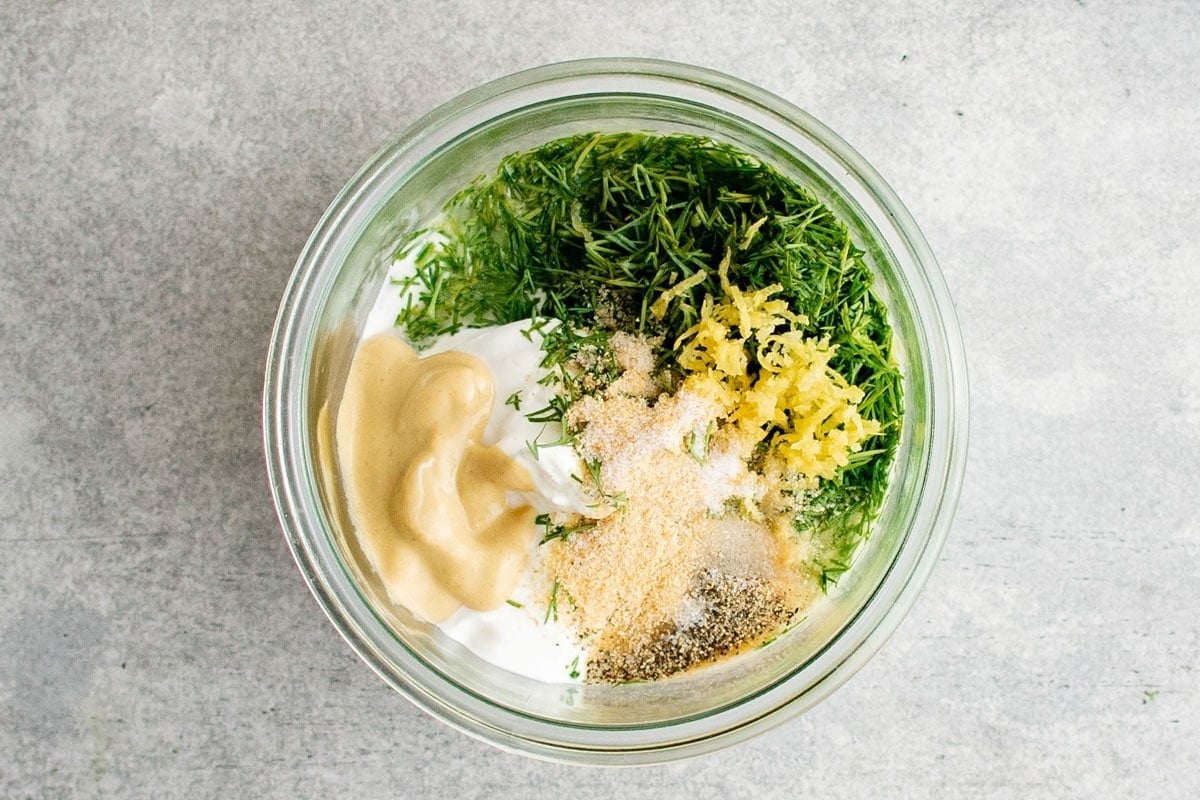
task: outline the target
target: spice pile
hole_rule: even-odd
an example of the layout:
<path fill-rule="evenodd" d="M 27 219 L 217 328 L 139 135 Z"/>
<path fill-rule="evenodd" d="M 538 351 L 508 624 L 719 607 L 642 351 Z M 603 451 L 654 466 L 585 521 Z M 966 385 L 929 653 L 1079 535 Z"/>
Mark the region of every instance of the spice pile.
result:
<path fill-rule="evenodd" d="M 739 443 L 717 432 L 706 445 L 703 458 L 687 450 L 684 441 L 717 430 L 718 403 L 688 390 L 658 395 L 648 370 L 653 361 L 649 344 L 626 334 L 615 334 L 612 341 L 622 376 L 600 394 L 583 398 L 570 408 L 567 429 L 577 431 L 576 448 L 586 461 L 600 465 L 589 485 L 597 500 L 610 505 L 610 512 L 587 528 L 549 543 L 546 565 L 570 602 L 559 610 L 593 644 L 588 676 L 608 680 L 652 679 L 670 674 L 760 637 L 786 623 L 795 607 L 787 567 L 790 553 L 765 522 L 727 513 L 727 507 L 753 507 L 767 494 L 767 483 L 749 468 Z M 569 526 L 580 520 L 566 519 L 554 521 Z"/>

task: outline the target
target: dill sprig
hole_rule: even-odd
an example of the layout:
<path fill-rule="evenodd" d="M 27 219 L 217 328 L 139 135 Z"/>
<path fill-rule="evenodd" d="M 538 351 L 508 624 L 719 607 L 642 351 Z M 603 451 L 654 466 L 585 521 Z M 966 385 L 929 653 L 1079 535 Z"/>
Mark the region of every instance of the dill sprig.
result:
<path fill-rule="evenodd" d="M 859 413 L 880 423 L 882 431 L 832 480 L 823 482 L 794 524 L 799 533 L 812 536 L 818 545 L 814 568 L 823 589 L 837 580 L 879 511 L 899 436 L 902 408 L 901 377 L 894 360 L 886 309 L 872 289 L 873 275 L 845 225 L 807 189 L 735 147 L 696 136 L 631 133 L 596 133 L 568 137 L 504 158 L 494 173 L 476 179 L 450 199 L 434 245 L 418 253 L 413 281 L 417 295 L 396 321 L 418 343 L 462 327 L 503 324 L 527 318 L 560 320 L 563 324 L 543 330 L 544 361 L 566 402 L 533 412 L 542 420 L 562 422 L 566 406 L 597 387 L 572 366 L 585 357 L 615 377 L 607 336 L 615 329 L 663 336 L 658 362 L 665 372 L 677 371 L 670 346 L 698 320 L 705 297 L 722 297 L 717 267 L 727 252 L 731 255 L 727 278 L 735 285 L 750 290 L 778 283 L 793 312 L 804 316 L 803 334 L 827 339 L 837 348 L 829 365 L 864 392 Z M 673 295 L 661 320 L 649 312 L 657 298 L 686 280 L 686 288 Z M 417 232 L 401 249 L 411 248 L 423 232 Z"/>
<path fill-rule="evenodd" d="M 555 523 L 550 514 L 542 513 L 535 516 L 535 524 L 541 526 L 543 530 L 543 535 L 539 541 L 539 546 L 555 540 L 564 540 L 576 533 L 589 530 L 595 527 L 596 521 L 593 519 L 581 518 L 577 521 L 570 524 Z"/>
<path fill-rule="evenodd" d="M 546 611 L 543 621 L 543 625 L 552 621 L 558 622 L 558 609 L 557 605 L 560 586 L 560 582 L 555 578 L 548 598 Z"/>

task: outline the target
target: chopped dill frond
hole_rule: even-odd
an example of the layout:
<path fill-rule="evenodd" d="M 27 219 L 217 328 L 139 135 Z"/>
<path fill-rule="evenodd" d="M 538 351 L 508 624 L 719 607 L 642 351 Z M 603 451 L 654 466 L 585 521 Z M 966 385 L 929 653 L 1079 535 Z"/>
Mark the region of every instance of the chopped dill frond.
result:
<path fill-rule="evenodd" d="M 560 586 L 560 582 L 556 579 L 553 583 L 547 604 L 547 608 L 543 623 L 544 624 L 548 623 L 552 620 L 557 622 L 558 618 L 557 602 Z"/>

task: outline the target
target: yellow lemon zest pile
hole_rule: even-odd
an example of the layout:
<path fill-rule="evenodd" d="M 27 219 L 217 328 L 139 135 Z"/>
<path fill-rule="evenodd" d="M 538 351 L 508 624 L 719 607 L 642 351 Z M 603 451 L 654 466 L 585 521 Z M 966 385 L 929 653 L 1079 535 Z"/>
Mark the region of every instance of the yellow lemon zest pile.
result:
<path fill-rule="evenodd" d="M 784 299 L 771 299 L 783 288 L 777 284 L 746 292 L 728 281 L 729 253 L 718 267 L 724 297 L 717 303 L 705 296 L 697 323 L 678 338 L 678 363 L 688 374 L 681 388 L 713 400 L 723 408 L 727 424 L 735 425 L 739 433 L 755 443 L 769 438 L 770 454 L 779 459 L 784 470 L 810 480 L 834 478 L 838 469 L 848 464 L 851 453 L 861 450 L 864 440 L 880 432 L 879 422 L 861 417 L 858 407 L 864 393 L 828 365 L 837 348 L 825 339 L 807 337 L 792 327 L 808 320 L 792 312 Z M 665 313 L 667 302 L 702 280 L 693 276 L 664 293 L 652 309 L 657 317 Z M 757 374 L 750 375 L 750 338 L 756 341 Z"/>

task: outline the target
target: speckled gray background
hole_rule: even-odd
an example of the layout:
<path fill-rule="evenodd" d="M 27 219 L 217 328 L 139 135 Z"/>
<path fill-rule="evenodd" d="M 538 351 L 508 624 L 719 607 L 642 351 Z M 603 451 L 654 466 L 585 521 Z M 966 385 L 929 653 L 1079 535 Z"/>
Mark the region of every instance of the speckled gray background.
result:
<path fill-rule="evenodd" d="M 1200 4 L 1193 2 L 644 2 L 112 2 L 5 0 L 0 8 L 0 798 L 385 797 L 1126 797 L 1195 798 L 1200 792 L 1200 594 L 1200 286 Z M 808 715 L 734 750 L 675 766 L 629 771 L 582 770 L 528 761 L 481 745 L 420 714 L 355 659 L 309 597 L 279 535 L 266 489 L 259 439 L 259 387 L 274 307 L 308 233 L 343 182 L 391 134 L 463 89 L 520 68 L 573 57 L 619 54 L 666 57 L 718 68 L 764 86 L 816 114 L 872 161 L 906 201 L 940 258 L 961 314 L 972 371 L 972 439 L 966 487 L 954 530 L 927 590 L 895 637 L 852 682 Z"/>

